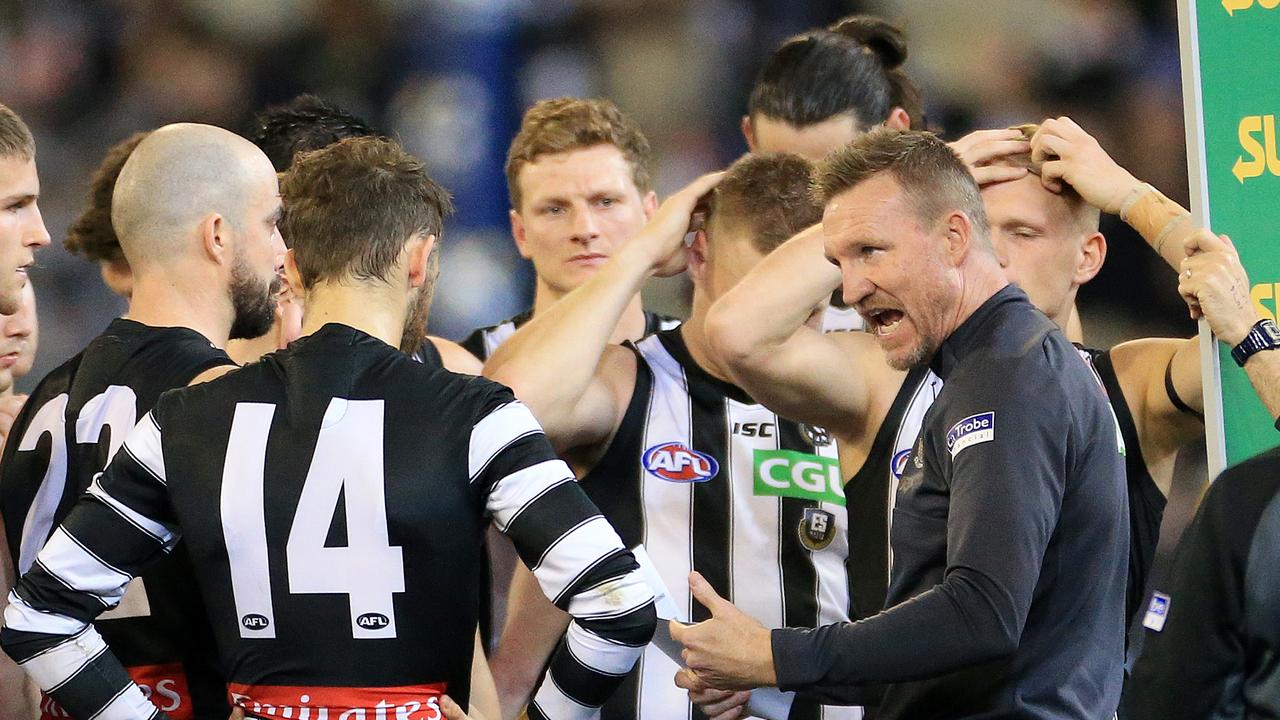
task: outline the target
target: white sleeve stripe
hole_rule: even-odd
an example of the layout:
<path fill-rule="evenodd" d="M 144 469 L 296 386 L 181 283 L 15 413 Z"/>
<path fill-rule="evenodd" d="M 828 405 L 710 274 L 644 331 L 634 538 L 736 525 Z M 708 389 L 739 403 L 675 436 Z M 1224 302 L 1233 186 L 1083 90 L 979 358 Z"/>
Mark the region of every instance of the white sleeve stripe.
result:
<path fill-rule="evenodd" d="M 108 650 L 104 642 L 100 647 L 95 647 L 92 653 L 85 657 L 79 665 L 66 674 L 62 680 L 51 687 L 44 689 L 50 693 L 56 692 L 68 683 L 73 680 L 91 663 Z M 24 664 L 24 669 L 28 668 L 30 664 Z M 53 667 L 48 669 L 52 671 Z M 72 658 L 65 658 L 69 660 Z"/>
<path fill-rule="evenodd" d="M 120 448 L 151 476 L 158 482 L 167 487 L 167 482 L 164 477 L 158 474 L 145 463 L 140 460 L 127 443 Z"/>
<path fill-rule="evenodd" d="M 101 709 L 88 720 L 136 720 L 140 717 L 147 718 L 155 717 L 158 713 L 158 708 L 148 700 L 137 685 L 132 682 L 125 686 Z"/>
<path fill-rule="evenodd" d="M 152 537 L 158 544 L 167 545 L 176 540 L 176 536 L 162 524 L 138 513 L 114 498 L 100 485 L 101 472 L 94 478 L 87 492 L 116 512 L 116 514 L 136 527 L 142 532 Z"/>
<path fill-rule="evenodd" d="M 580 528 L 596 519 L 603 516 L 599 515 L 595 515 L 584 518 L 575 525 L 570 527 L 558 537 L 550 543 L 542 553 L 532 565 L 531 570 L 536 573 L 550 553 L 555 549 L 558 544 L 564 541 Z"/>
<path fill-rule="evenodd" d="M 74 635 L 85 631 L 87 623 L 61 614 L 37 610 L 20 597 L 14 592 L 10 592 L 8 605 L 4 611 L 5 626 L 14 630 L 55 635 Z"/>
<path fill-rule="evenodd" d="M 581 620 L 604 620 L 624 616 L 640 608 L 654 600 L 652 592 L 642 592 L 630 593 L 620 598 L 611 593 L 590 591 L 592 592 L 581 592 L 571 599 L 567 611 L 574 617 Z"/>
<path fill-rule="evenodd" d="M 515 437 L 496 451 L 492 456 L 485 460 L 481 467 L 477 469 L 475 473 L 470 476 L 469 481 L 473 483 L 482 476 L 495 459 L 508 449 L 522 440 L 542 433 L 541 429 L 536 431 L 531 431 Z"/>
<path fill-rule="evenodd" d="M 36 558 L 52 574 L 56 574 L 69 583 L 74 589 L 104 595 L 114 594 L 113 590 L 121 588 L 134 577 L 105 561 L 64 528 L 59 526 Z"/>
<path fill-rule="evenodd" d="M 68 590 L 80 594 L 89 595 L 102 604 L 104 610 L 111 608 L 114 603 L 105 596 L 92 592 L 76 588 L 69 582 L 43 564 L 37 556 L 34 566 L 38 566 L 50 577 Z"/>
<path fill-rule="evenodd" d="M 69 642 L 63 642 L 45 652 L 28 659 L 21 664 L 23 669 L 39 687 L 47 691 L 59 687 L 75 676 L 80 670 L 95 658 L 107 651 L 107 646 L 98 633 L 91 628 L 80 636 Z"/>
<path fill-rule="evenodd" d="M 469 448 L 469 476 L 475 478 L 491 460 L 509 445 L 522 437 L 535 433 L 541 433 L 542 429 L 528 408 L 516 400 L 497 408 L 482 419 L 473 427 L 470 437 Z"/>
<path fill-rule="evenodd" d="M 123 447 L 136 462 L 147 470 L 162 484 L 167 484 L 164 465 L 160 430 L 150 411 L 144 417 L 127 436 Z"/>
<path fill-rule="evenodd" d="M 487 510 L 493 518 L 499 531 L 505 532 L 520 513 L 548 491 L 565 483 L 573 481 L 572 473 L 564 462 L 558 459 L 550 459 L 515 472 L 499 480 L 492 488 L 486 501 Z"/>
<path fill-rule="evenodd" d="M 613 528 L 603 516 L 596 516 L 560 538 L 544 556 L 541 563 L 533 571 L 546 596 L 557 603 L 566 591 L 585 574 L 606 558 L 624 549 Z"/>
<path fill-rule="evenodd" d="M 606 641 L 584 630 L 575 622 L 570 625 L 566 634 L 566 648 L 581 665 L 601 674 L 617 677 L 624 676 L 631 670 L 642 651 L 641 647 L 624 649 L 617 645 Z"/>

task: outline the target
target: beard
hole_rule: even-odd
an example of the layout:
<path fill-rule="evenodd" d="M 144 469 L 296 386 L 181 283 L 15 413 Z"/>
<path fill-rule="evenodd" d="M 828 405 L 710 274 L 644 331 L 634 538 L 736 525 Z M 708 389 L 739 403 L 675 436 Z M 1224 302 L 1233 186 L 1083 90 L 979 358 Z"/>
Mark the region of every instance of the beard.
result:
<path fill-rule="evenodd" d="M 233 306 L 234 316 L 229 339 L 254 339 L 265 335 L 273 326 L 276 314 L 277 298 L 281 284 L 280 276 L 273 274 L 270 280 L 261 279 L 254 274 L 242 254 L 237 253 L 232 268 L 231 284 L 229 290 Z"/>
<path fill-rule="evenodd" d="M 432 249 L 427 265 L 426 280 L 413 296 L 406 319 L 401 339 L 400 350 L 406 354 L 411 355 L 418 351 L 427 340 L 427 324 L 434 294 L 434 290 L 439 271 L 439 247 L 438 242 Z"/>

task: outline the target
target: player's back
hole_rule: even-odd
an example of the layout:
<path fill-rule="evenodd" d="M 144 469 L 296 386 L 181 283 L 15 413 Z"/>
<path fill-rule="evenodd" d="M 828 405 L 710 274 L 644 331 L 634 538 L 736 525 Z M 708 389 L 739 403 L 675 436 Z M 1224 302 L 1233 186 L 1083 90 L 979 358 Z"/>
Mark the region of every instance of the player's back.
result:
<path fill-rule="evenodd" d="M 514 398 L 502 386 L 417 363 L 376 338 L 347 326 L 332 324 L 251 366 L 211 383 L 164 397 L 153 414 L 162 432 L 166 478 L 174 512 L 193 557 L 234 695 L 252 712 L 261 707 L 376 707 L 381 700 L 404 709 L 445 691 L 465 706 L 477 614 L 486 492 L 474 478 L 479 453 L 497 452 L 510 443 L 499 439 L 487 450 L 472 438 L 478 422 Z"/>
<path fill-rule="evenodd" d="M 205 370 L 233 363 L 228 356 L 191 328 L 155 327 L 117 318 L 81 352 L 40 381 L 13 425 L 3 456 L 3 473 L 0 477 L 0 505 L 11 555 L 20 574 L 29 570 L 52 532 L 125 440 L 125 435 L 166 390 L 184 386 Z M 137 682 L 151 689 L 153 702 L 175 718 L 224 717 L 227 711 L 217 674 L 212 668 L 212 649 L 197 596 L 191 591 L 189 561 L 180 548 L 132 584 L 121 606 L 95 623 Z M 46 703 L 42 709 L 46 715 L 58 715 L 60 710 Z"/>

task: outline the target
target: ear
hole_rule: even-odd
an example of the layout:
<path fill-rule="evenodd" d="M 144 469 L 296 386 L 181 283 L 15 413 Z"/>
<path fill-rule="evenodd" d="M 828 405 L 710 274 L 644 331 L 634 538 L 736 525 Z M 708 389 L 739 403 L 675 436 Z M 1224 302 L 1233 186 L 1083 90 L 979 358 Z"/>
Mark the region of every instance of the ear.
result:
<path fill-rule="evenodd" d="M 208 258 L 217 264 L 229 264 L 233 257 L 229 241 L 230 227 L 226 219 L 218 213 L 210 213 L 203 218 L 198 226 L 198 230 L 202 248 Z"/>
<path fill-rule="evenodd" d="M 649 190 L 644 196 L 642 200 L 642 206 L 646 222 L 651 220 L 658 207 L 659 204 L 656 192 Z"/>
<path fill-rule="evenodd" d="M 1073 278 L 1074 285 L 1083 285 L 1092 280 L 1100 271 L 1105 261 L 1107 250 L 1107 243 L 1103 234 L 1095 231 L 1086 237 L 1082 242 L 1080 260 Z"/>
<path fill-rule="evenodd" d="M 749 115 L 744 115 L 741 119 L 740 126 L 749 152 L 756 152 L 756 140 L 754 134 L 753 124 Z"/>
<path fill-rule="evenodd" d="M 901 130 L 908 130 L 911 126 L 911 119 L 907 112 L 901 107 L 895 106 L 891 111 L 886 119 L 883 123 L 884 127 Z"/>
<path fill-rule="evenodd" d="M 295 259 L 295 250 L 291 248 L 287 250 L 284 256 L 284 268 L 285 278 L 289 285 L 294 296 L 300 299 L 305 299 L 306 289 L 301 278 L 300 272 Z"/>
<path fill-rule="evenodd" d="M 952 210 L 944 221 L 946 233 L 947 256 L 953 266 L 959 266 L 973 249 L 973 245 L 975 241 L 973 225 L 967 214 L 959 210 Z"/>
<path fill-rule="evenodd" d="M 704 282 L 708 272 L 707 263 L 709 240 L 706 229 L 700 229 L 694 233 L 693 243 L 685 249 L 687 264 L 687 272 L 695 284 L 700 284 Z"/>
<path fill-rule="evenodd" d="M 428 265 L 432 249 L 437 241 L 434 234 L 415 236 L 406 244 L 408 272 L 408 285 L 410 289 L 421 287 L 430 279 L 428 275 L 429 271 Z"/>
<path fill-rule="evenodd" d="M 527 248 L 526 234 L 522 216 L 516 209 L 510 209 L 509 216 L 512 236 L 518 251 L 522 258 L 530 261 L 531 255 Z"/>

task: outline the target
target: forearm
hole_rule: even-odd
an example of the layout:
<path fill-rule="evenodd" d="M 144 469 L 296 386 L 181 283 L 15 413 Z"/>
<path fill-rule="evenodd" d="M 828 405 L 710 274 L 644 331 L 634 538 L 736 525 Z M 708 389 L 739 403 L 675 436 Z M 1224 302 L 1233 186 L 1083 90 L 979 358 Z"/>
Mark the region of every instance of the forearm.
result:
<path fill-rule="evenodd" d="M 1280 351 L 1271 350 L 1257 353 L 1248 359 L 1245 366 L 1245 371 L 1257 394 L 1267 409 L 1272 418 L 1280 417 Z"/>
<path fill-rule="evenodd" d="M 953 671 L 976 663 L 1004 656 L 1016 649 L 1018 636 L 1011 632 L 1009 618 L 992 604 L 991 598 L 998 597 L 999 591 L 988 578 L 964 569 L 951 571 L 943 584 L 907 602 L 860 622 L 833 624 L 814 629 L 785 628 L 772 630 L 773 661 L 781 689 L 813 692 L 828 696 L 833 687 L 900 682 Z"/>
<path fill-rule="evenodd" d="M 1123 214 L 1123 218 L 1175 271 L 1179 270 L 1181 261 L 1185 256 L 1185 242 L 1198 228 L 1192 220 L 1190 212 L 1154 188 L 1149 188 Z"/>
<path fill-rule="evenodd" d="M 480 634 L 477 629 L 474 643 L 470 698 L 468 714 L 473 720 L 498 720 L 502 717 L 498 695 Z"/>
<path fill-rule="evenodd" d="M 650 264 L 624 248 L 590 280 L 534 318 L 500 346 L 485 364 L 484 375 L 512 388 L 520 399 L 548 426 L 572 409 L 591 383 L 597 366 L 623 312 L 651 274 Z"/>
<path fill-rule="evenodd" d="M 491 659 L 490 664 L 505 720 L 513 720 L 524 707 L 549 657 L 568 626 L 570 616 L 553 606 L 543 595 L 533 575 L 522 565 L 517 565 L 509 594 L 507 620 L 500 642 Z"/>
<path fill-rule="evenodd" d="M 708 317 L 709 336 L 713 347 L 731 365 L 749 364 L 752 357 L 768 355 L 785 345 L 806 322 L 816 307 L 820 306 L 841 283 L 840 271 L 825 259 L 821 226 L 814 226 L 793 237 L 766 257 L 712 307 Z"/>

